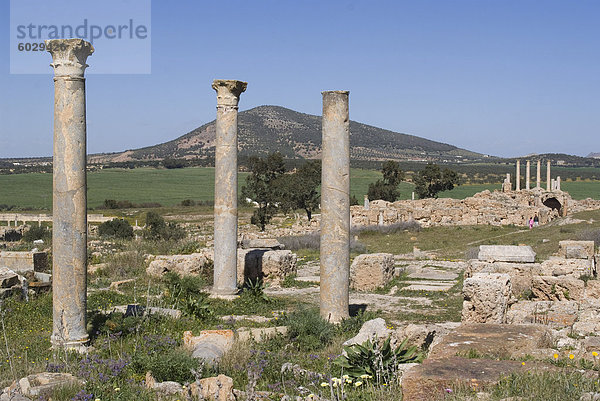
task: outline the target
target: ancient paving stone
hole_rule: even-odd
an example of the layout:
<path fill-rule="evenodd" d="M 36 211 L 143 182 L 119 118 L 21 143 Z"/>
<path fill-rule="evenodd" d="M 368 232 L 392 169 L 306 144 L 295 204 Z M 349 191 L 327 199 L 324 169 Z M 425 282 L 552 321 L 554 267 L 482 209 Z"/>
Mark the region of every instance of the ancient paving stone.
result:
<path fill-rule="evenodd" d="M 508 375 L 514 372 L 523 372 L 533 370 L 549 370 L 553 367 L 533 362 L 528 362 L 524 365 L 519 361 L 506 360 L 468 359 L 454 356 L 440 359 L 426 359 L 423 363 L 408 370 L 402 378 L 403 401 L 431 401 L 443 399 L 447 395 L 445 389 L 457 385 L 479 389 L 485 388 L 496 384 L 502 376 Z"/>
<path fill-rule="evenodd" d="M 0 288 L 9 288 L 15 285 L 21 284 L 18 276 L 15 272 L 10 269 L 6 267 L 0 267 Z"/>
<path fill-rule="evenodd" d="M 58 387 L 69 385 L 84 385 L 83 381 L 72 375 L 67 373 L 57 373 L 43 372 L 41 373 L 33 374 L 19 380 L 18 383 L 21 393 L 26 396 L 33 396 L 41 398 L 45 398 L 51 396 L 54 389 Z"/>
<path fill-rule="evenodd" d="M 86 325 L 87 236 L 86 140 L 85 83 L 84 72 L 87 67 L 86 60 L 95 51 L 91 44 L 81 39 L 58 39 L 46 41 L 46 49 L 52 54 L 54 73 L 54 141 L 53 164 L 53 296 L 53 329 L 51 341 L 54 346 L 79 347 L 89 341 Z"/>
<path fill-rule="evenodd" d="M 465 356 L 469 351 L 474 350 L 480 355 L 490 358 L 497 358 L 504 359 L 519 358 L 529 354 L 535 349 L 548 348 L 552 345 L 552 338 L 548 327 L 541 325 L 518 325 L 496 324 L 463 324 L 444 337 L 440 342 L 431 349 L 428 359 L 439 359 L 457 356 Z"/>
<path fill-rule="evenodd" d="M 415 282 L 407 281 L 402 284 L 410 284 L 405 287 L 401 288 L 404 290 L 416 291 L 435 292 L 444 292 L 450 290 L 455 284 L 455 282 L 443 282 L 427 281 Z"/>
<path fill-rule="evenodd" d="M 505 323 L 507 310 L 512 298 L 510 278 L 508 274 L 484 273 L 475 273 L 471 278 L 465 279 L 463 289 L 464 300 L 462 314 L 462 321 L 470 323 Z"/>

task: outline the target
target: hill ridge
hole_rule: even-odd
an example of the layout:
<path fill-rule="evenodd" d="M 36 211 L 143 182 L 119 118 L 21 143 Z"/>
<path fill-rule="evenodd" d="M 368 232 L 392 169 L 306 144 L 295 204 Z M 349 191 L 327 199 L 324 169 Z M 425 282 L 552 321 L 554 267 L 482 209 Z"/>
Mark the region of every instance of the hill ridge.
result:
<path fill-rule="evenodd" d="M 279 151 L 287 158 L 319 158 L 321 149 L 321 116 L 313 115 L 274 105 L 261 105 L 238 113 L 238 144 L 240 155 L 263 155 L 272 151 Z M 351 159 L 356 160 L 382 160 L 386 159 L 405 160 L 424 160 L 457 161 L 468 159 L 480 159 L 483 155 L 448 144 L 404 133 L 400 133 L 350 120 Z M 164 143 L 121 152 L 90 155 L 90 162 L 95 163 L 153 160 L 169 158 L 178 158 L 189 159 L 214 157 L 215 119 L 185 134 Z"/>

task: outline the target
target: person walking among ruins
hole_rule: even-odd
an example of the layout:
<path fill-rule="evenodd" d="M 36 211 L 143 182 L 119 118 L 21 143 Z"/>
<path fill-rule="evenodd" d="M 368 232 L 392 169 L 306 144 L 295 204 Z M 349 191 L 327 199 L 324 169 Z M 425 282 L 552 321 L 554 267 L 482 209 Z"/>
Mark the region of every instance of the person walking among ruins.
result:
<path fill-rule="evenodd" d="M 538 227 L 539 225 L 539 219 L 537 215 L 537 213 L 534 217 L 533 221 L 533 225 L 534 227 Z"/>
<path fill-rule="evenodd" d="M 534 222 L 533 218 L 530 217 L 528 221 L 529 227 L 529 229 L 532 229 L 533 227 Z"/>

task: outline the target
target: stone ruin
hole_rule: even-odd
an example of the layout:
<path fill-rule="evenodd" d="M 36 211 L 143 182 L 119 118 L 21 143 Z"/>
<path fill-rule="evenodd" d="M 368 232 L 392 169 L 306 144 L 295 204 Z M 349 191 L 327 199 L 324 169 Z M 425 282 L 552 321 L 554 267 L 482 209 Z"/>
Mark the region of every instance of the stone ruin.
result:
<path fill-rule="evenodd" d="M 462 317 L 463 323 L 538 324 L 542 324 L 559 331 L 566 330 L 580 336 L 594 335 L 600 328 L 600 281 L 596 280 L 597 274 L 597 263 L 600 257 L 595 251 L 593 241 L 560 241 L 558 254 L 540 263 L 534 260 L 535 255 L 529 246 L 481 246 L 478 259 L 470 260 L 467 265 L 463 290 L 464 298 Z"/>
<path fill-rule="evenodd" d="M 361 206 L 351 206 L 352 226 L 388 225 L 405 222 L 414 221 L 425 227 L 440 225 L 452 226 L 469 225 L 509 225 L 526 226 L 529 219 L 537 215 L 541 224 L 546 224 L 559 217 L 585 210 L 594 210 L 600 208 L 600 201 L 589 200 L 579 201 L 573 200 L 567 192 L 545 192 L 541 190 L 503 192 L 486 190 L 464 199 L 454 199 L 448 198 L 436 199 L 404 200 L 389 202 L 381 200 L 370 201 L 368 210 Z"/>

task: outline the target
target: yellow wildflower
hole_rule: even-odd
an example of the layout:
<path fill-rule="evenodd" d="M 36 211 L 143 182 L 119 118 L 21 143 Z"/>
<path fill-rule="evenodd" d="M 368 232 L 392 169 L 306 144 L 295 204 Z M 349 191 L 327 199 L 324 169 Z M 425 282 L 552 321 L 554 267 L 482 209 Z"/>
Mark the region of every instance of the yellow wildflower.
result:
<path fill-rule="evenodd" d="M 592 354 L 595 358 L 596 357 L 598 356 L 598 352 L 594 351 L 593 350 Z"/>
<path fill-rule="evenodd" d="M 354 386 L 357 387 L 361 386 L 363 383 L 362 381 L 358 381 L 354 383 Z"/>
<path fill-rule="evenodd" d="M 575 356 L 573 354 L 569 354 L 569 359 L 573 360 Z"/>
<path fill-rule="evenodd" d="M 553 355 L 554 359 L 558 359 L 559 357 L 560 356 L 556 353 Z"/>

